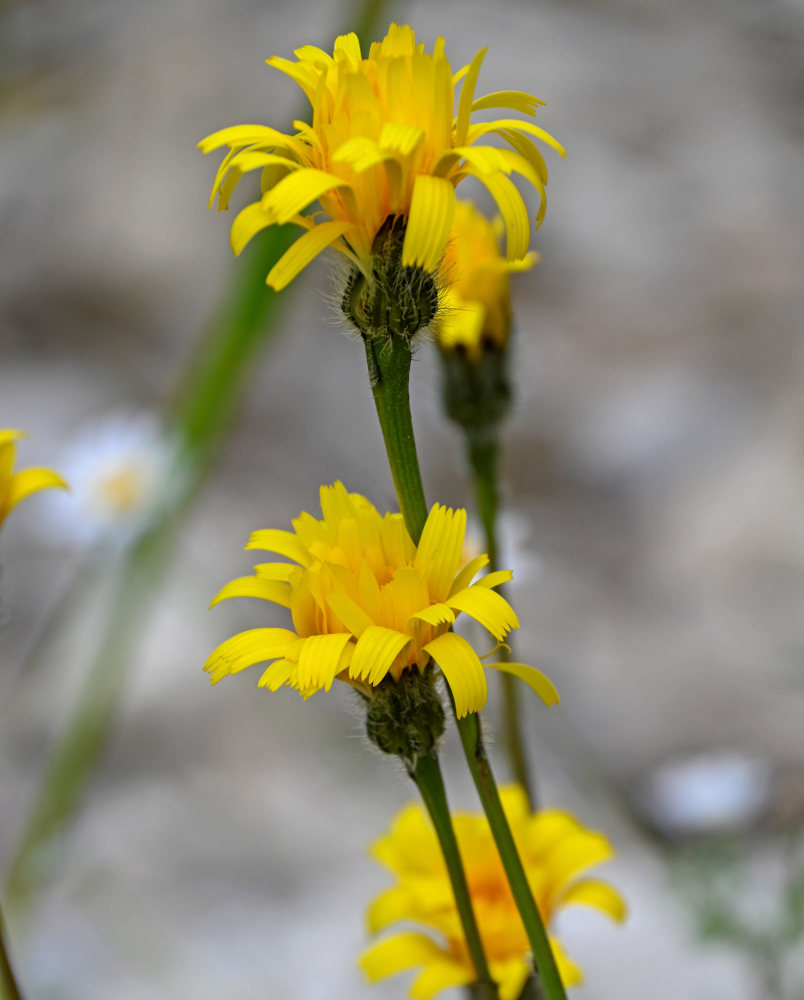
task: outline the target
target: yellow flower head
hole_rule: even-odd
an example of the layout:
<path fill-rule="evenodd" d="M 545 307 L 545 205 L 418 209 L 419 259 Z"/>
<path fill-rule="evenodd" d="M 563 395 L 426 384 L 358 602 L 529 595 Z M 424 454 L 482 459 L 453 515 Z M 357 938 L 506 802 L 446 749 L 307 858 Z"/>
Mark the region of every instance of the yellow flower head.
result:
<path fill-rule="evenodd" d="M 397 682 L 405 671 L 424 671 L 432 659 L 439 667 L 454 696 L 459 717 L 482 709 L 488 691 L 482 662 L 469 642 L 448 629 L 462 611 L 477 621 L 499 642 L 519 623 L 511 606 L 493 588 L 512 577 L 511 571 L 493 572 L 472 583 L 489 558 L 483 554 L 463 565 L 461 556 L 467 513 L 434 504 L 417 547 L 413 544 L 400 514 L 380 514 L 368 500 L 337 483 L 320 489 L 322 520 L 304 512 L 292 522 L 293 531 L 265 530 L 253 532 L 247 548 L 274 552 L 293 561 L 257 564 L 254 576 L 237 579 L 225 586 L 212 603 L 239 595 L 261 598 L 290 609 L 294 628 L 256 628 L 228 639 L 213 652 L 205 666 L 214 683 L 253 664 L 272 660 L 258 684 L 273 691 L 288 684 L 306 698 L 321 689 L 329 690 L 335 678 L 351 683 L 369 696 L 389 676 Z M 528 682 L 549 705 L 559 700 L 554 686 L 542 673 L 524 664 L 486 664 L 513 673 Z"/>
<path fill-rule="evenodd" d="M 418 804 L 405 807 L 393 821 L 390 831 L 372 846 L 372 855 L 396 876 L 397 883 L 373 900 L 367 916 L 370 933 L 376 933 L 400 921 L 417 923 L 437 933 L 437 938 L 418 932 L 404 932 L 373 945 L 359 959 L 368 980 L 376 981 L 406 970 L 421 967 L 408 995 L 415 1000 L 427 1000 L 445 989 L 474 982 L 475 972 L 464 939 L 447 872 L 432 825 Z M 503 805 L 542 918 L 548 928 L 557 910 L 575 903 L 595 907 L 617 921 L 625 919 L 626 907 L 621 895 L 606 882 L 582 877 L 588 869 L 613 857 L 613 850 L 605 835 L 588 830 L 568 813 L 553 811 L 530 812 L 526 795 L 518 785 L 501 789 Z M 452 817 L 492 978 L 498 983 L 500 1000 L 518 1000 L 530 971 L 530 947 L 485 816 L 459 812 Z M 581 969 L 565 955 L 559 943 L 551 935 L 551 945 L 565 987 L 582 982 Z"/>
<path fill-rule="evenodd" d="M 13 508 L 28 496 L 42 489 L 55 487 L 66 489 L 66 484 L 58 474 L 46 468 L 31 468 L 15 473 L 14 468 L 16 441 L 25 436 L 24 432 L 17 430 L 0 430 L 0 526 Z"/>
<path fill-rule="evenodd" d="M 437 271 L 453 224 L 456 185 L 467 176 L 477 176 L 497 202 L 507 230 L 506 256 L 511 261 L 524 259 L 529 246 L 529 213 L 509 175 L 519 174 L 540 193 L 539 223 L 545 211 L 546 166 L 533 138 L 541 140 L 565 155 L 560 143 L 530 121 L 508 117 L 488 122 L 472 122 L 472 112 L 502 108 L 532 117 L 542 102 L 530 94 L 505 90 L 476 100 L 473 93 L 485 50 L 454 75 L 440 37 L 429 55 L 409 27 L 392 24 L 383 42 L 372 44 L 364 59 L 355 33 L 337 37 L 332 55 L 310 44 L 295 51 L 296 61 L 273 56 L 267 63 L 291 77 L 304 91 L 312 106 L 312 126 L 296 120 L 293 135 L 262 125 L 239 125 L 214 133 L 198 144 L 204 153 L 223 147 L 229 148 L 215 178 L 212 198 L 224 209 L 242 174 L 261 168 L 262 198 L 239 212 L 231 229 L 231 243 L 237 255 L 257 232 L 271 225 L 293 223 L 307 230 L 270 271 L 266 282 L 277 290 L 284 287 L 329 245 L 341 251 L 370 279 L 371 246 L 387 219 L 406 219 L 401 265 Z M 480 142 L 489 135 L 503 138 L 510 148 L 496 148 Z M 317 201 L 327 219 L 301 214 Z M 462 80 L 455 117 L 455 86 Z"/>
<path fill-rule="evenodd" d="M 439 347 L 445 351 L 461 350 L 473 361 L 479 360 L 486 345 L 500 352 L 506 349 L 510 333 L 511 317 L 509 273 L 529 270 L 538 261 L 538 255 L 529 252 L 523 260 L 509 261 L 503 256 L 500 249 L 503 225 L 500 219 L 491 222 L 470 203 L 459 201 L 456 205 L 452 233 L 444 258 L 444 287 L 438 321 L 434 330 Z"/>

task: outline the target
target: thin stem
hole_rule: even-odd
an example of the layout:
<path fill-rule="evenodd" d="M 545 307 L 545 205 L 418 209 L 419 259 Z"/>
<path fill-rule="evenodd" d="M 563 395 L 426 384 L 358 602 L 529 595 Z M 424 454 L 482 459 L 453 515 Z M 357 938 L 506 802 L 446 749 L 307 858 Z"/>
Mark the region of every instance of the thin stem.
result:
<path fill-rule="evenodd" d="M 533 895 L 500 800 L 499 794 L 483 744 L 479 714 L 471 714 L 457 721 L 458 728 L 466 759 L 492 832 L 515 901 L 523 921 L 546 1000 L 566 1000 L 566 996 L 540 913 Z"/>
<path fill-rule="evenodd" d="M 410 367 L 410 345 L 400 338 L 393 338 L 384 351 L 375 351 L 372 343 L 366 343 L 368 365 L 378 413 L 401 508 L 413 540 L 417 544 L 427 514 L 410 415 L 408 382 Z M 567 1000 L 540 915 L 532 894 L 500 801 L 499 795 L 482 742 L 479 715 L 472 714 L 459 721 L 458 725 L 468 764 L 474 780 L 516 903 L 525 927 L 547 1000 Z"/>
<path fill-rule="evenodd" d="M 468 454 L 473 477 L 477 507 L 484 530 L 486 547 L 492 571 L 499 569 L 497 532 L 498 504 L 498 482 L 497 475 L 498 439 L 494 428 L 483 431 L 467 431 Z M 501 672 L 503 699 L 503 729 L 506 749 L 515 780 L 522 786 L 526 793 L 532 810 L 536 810 L 537 802 L 534 776 L 525 752 L 521 722 L 520 683 L 514 676 Z M 500 658 L 506 660 L 510 658 L 510 652 L 504 647 L 500 651 Z"/>
<path fill-rule="evenodd" d="M 0 1000 L 22 1000 L 22 995 L 14 975 L 8 954 L 6 943 L 6 935 L 2 912 L 0 913 Z"/>
<path fill-rule="evenodd" d="M 427 518 L 427 509 L 420 472 L 411 418 L 409 396 L 409 379 L 412 356 L 409 343 L 402 337 L 394 336 L 382 343 L 370 338 L 365 338 L 366 355 L 373 396 L 385 444 L 400 509 L 412 539 L 417 544 Z"/>
<path fill-rule="evenodd" d="M 489 971 L 473 908 L 463 865 L 453 827 L 441 771 L 437 756 L 426 753 L 418 758 L 415 765 L 409 772 L 419 790 L 434 826 L 443 853 L 469 952 L 475 967 L 477 982 L 472 986 L 479 1000 L 496 1000 L 497 989 Z"/>

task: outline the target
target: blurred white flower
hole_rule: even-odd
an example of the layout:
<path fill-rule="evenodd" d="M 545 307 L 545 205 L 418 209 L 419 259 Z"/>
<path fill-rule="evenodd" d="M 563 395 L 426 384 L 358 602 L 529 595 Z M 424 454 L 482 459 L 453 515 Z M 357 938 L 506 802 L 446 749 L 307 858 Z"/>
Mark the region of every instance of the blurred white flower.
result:
<path fill-rule="evenodd" d="M 54 540 L 70 542 L 82 546 L 104 543 L 121 549 L 136 539 L 149 524 L 175 488 L 177 477 L 177 451 L 154 414 L 115 413 L 85 424 L 68 444 L 60 460 L 59 466 L 70 483 L 71 492 L 49 505 L 47 527 Z"/>

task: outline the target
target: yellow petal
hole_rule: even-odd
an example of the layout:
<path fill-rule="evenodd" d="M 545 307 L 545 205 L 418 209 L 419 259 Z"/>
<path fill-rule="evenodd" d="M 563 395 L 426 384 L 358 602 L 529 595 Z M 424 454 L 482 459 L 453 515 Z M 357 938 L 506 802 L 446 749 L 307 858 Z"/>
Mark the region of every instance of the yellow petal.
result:
<path fill-rule="evenodd" d="M 302 647 L 298 660 L 298 682 L 301 690 L 316 690 L 322 687 L 329 690 L 335 677 L 340 670 L 341 657 L 345 647 L 352 637 L 351 632 L 309 636 Z"/>
<path fill-rule="evenodd" d="M 289 681 L 292 673 L 297 669 L 297 664 L 286 659 L 280 659 L 268 667 L 261 676 L 258 683 L 258 687 L 266 687 L 273 692 L 277 691 L 281 687 Z"/>
<path fill-rule="evenodd" d="M 528 962 L 523 958 L 517 958 L 502 962 L 489 962 L 492 977 L 499 985 L 499 1000 L 519 1000 L 523 992 L 526 983 L 531 974 L 531 968 Z"/>
<path fill-rule="evenodd" d="M 539 696 L 548 707 L 559 703 L 560 699 L 556 688 L 547 676 L 536 668 L 523 663 L 505 662 L 487 663 L 486 667 L 514 675 L 529 685 Z"/>
<path fill-rule="evenodd" d="M 426 578 L 432 599 L 440 602 L 446 600 L 460 562 L 466 526 L 466 513 L 464 509 L 453 510 L 435 503 L 429 514 L 420 539 L 415 560 L 417 566 Z"/>
<path fill-rule="evenodd" d="M 421 267 L 428 272 L 434 272 L 438 269 L 451 233 L 455 207 L 455 192 L 452 183 L 444 179 L 420 174 L 415 178 L 409 214 L 404 237 L 402 260 L 403 266 Z"/>
<path fill-rule="evenodd" d="M 464 612 L 484 626 L 498 641 L 502 641 L 511 629 L 520 627 L 517 616 L 509 604 L 501 595 L 490 589 L 481 587 L 470 587 L 451 596 L 447 602 L 453 610 Z"/>
<path fill-rule="evenodd" d="M 487 49 L 485 48 L 477 53 L 469 66 L 462 85 L 455 131 L 455 145 L 460 146 L 466 142 L 470 122 L 471 112 L 477 78 Z"/>
<path fill-rule="evenodd" d="M 348 182 L 328 172 L 312 168 L 304 168 L 284 177 L 264 195 L 261 203 L 264 210 L 277 223 L 282 224 L 287 222 L 325 194 L 337 189 L 350 189 Z"/>
<path fill-rule="evenodd" d="M 222 129 L 204 138 L 197 144 L 204 154 L 226 145 L 236 145 L 243 146 L 257 144 L 268 146 L 284 146 L 289 148 L 300 145 L 290 137 L 270 127 L 259 125 L 238 125 Z"/>
<path fill-rule="evenodd" d="M 349 669 L 349 677 L 360 680 L 366 680 L 375 687 L 385 676 L 399 653 L 411 642 L 411 638 L 395 630 L 373 625 L 364 631 L 357 642 Z"/>
<path fill-rule="evenodd" d="M 501 129 L 496 132 L 522 156 L 528 161 L 537 173 L 544 185 L 548 183 L 548 169 L 543 156 L 533 141 L 526 136 L 510 129 Z"/>
<path fill-rule="evenodd" d="M 559 941 L 550 935 L 549 940 L 559 974 L 565 988 L 570 988 L 583 982 L 583 974 L 579 966 L 571 959 L 567 955 Z"/>
<path fill-rule="evenodd" d="M 455 593 L 469 586 L 477 573 L 489 563 L 489 558 L 487 554 L 482 554 L 475 557 L 458 573 L 453 582 L 450 593 Z"/>
<path fill-rule="evenodd" d="M 254 566 L 254 570 L 257 576 L 266 580 L 288 581 L 291 573 L 298 568 L 289 563 L 263 563 Z"/>
<path fill-rule="evenodd" d="M 440 960 L 429 962 L 425 968 L 417 977 L 411 985 L 409 993 L 410 1000 L 429 1000 L 443 990 L 472 983 L 475 979 L 474 971 L 468 964 L 464 965 L 451 960 L 446 956 L 442 956 Z"/>
<path fill-rule="evenodd" d="M 361 61 L 362 57 L 359 38 L 355 32 L 337 36 L 334 46 L 334 52 L 342 51 L 349 57 L 353 65 Z"/>
<path fill-rule="evenodd" d="M 224 676 L 238 672 L 254 664 L 283 656 L 291 645 L 295 643 L 298 637 L 290 630 L 278 628 L 257 628 L 238 634 L 227 640 L 216 648 L 205 663 L 204 670 L 211 674 L 211 683 L 216 683 Z"/>
<path fill-rule="evenodd" d="M 523 258 L 527 253 L 530 235 L 530 223 L 527 209 L 519 192 L 513 183 L 503 174 L 475 174 L 486 187 L 496 202 L 505 223 L 506 235 L 506 256 L 508 260 Z"/>
<path fill-rule="evenodd" d="M 535 115 L 539 106 L 544 106 L 544 102 L 533 95 L 524 92 L 514 91 L 498 91 L 487 95 L 474 101 L 470 110 L 475 111 L 499 108 L 506 108 L 530 115 Z"/>
<path fill-rule="evenodd" d="M 55 488 L 68 489 L 66 482 L 55 472 L 46 468 L 29 468 L 12 476 L 7 488 L 6 495 L 2 502 L 4 515 L 8 513 L 20 502 L 37 491 L 48 488 Z"/>
<path fill-rule="evenodd" d="M 20 439 L 26 436 L 25 432 L 17 430 L 6 429 L 0 431 L 0 485 L 4 484 L 10 477 L 13 470 L 15 454 L 15 442 Z"/>
<path fill-rule="evenodd" d="M 459 719 L 470 713 L 477 712 L 484 706 L 487 695 L 487 686 L 482 663 L 474 650 L 466 640 L 453 633 L 445 633 L 423 647 L 433 658 L 440 668 L 451 690 L 455 700 L 457 716 Z"/>
<path fill-rule="evenodd" d="M 212 601 L 210 607 L 214 606 L 224 600 L 236 597 L 250 597 L 264 599 L 290 609 L 291 595 L 291 588 L 287 583 L 255 576 L 251 576 L 236 579 L 225 585 Z"/>
<path fill-rule="evenodd" d="M 482 577 L 476 582 L 475 586 L 487 588 L 494 588 L 513 579 L 513 571 L 509 570 L 499 570 L 489 573 Z"/>
<path fill-rule="evenodd" d="M 366 629 L 374 626 L 374 621 L 355 601 L 342 591 L 337 590 L 327 594 L 326 600 L 329 606 L 348 630 L 359 638 Z"/>
<path fill-rule="evenodd" d="M 391 924 L 403 920 L 415 920 L 420 914 L 420 909 L 415 895 L 402 886 L 395 886 L 382 893 L 374 899 L 367 910 L 366 919 L 369 933 L 375 934 L 383 930 Z"/>
<path fill-rule="evenodd" d="M 611 859 L 614 852 L 611 844 L 604 835 L 582 828 L 573 834 L 565 835 L 550 853 L 549 860 L 549 870 L 550 884 L 555 889 L 555 899 L 563 898 L 563 887 L 571 880 L 595 866 Z"/>
<path fill-rule="evenodd" d="M 449 605 L 442 603 L 438 603 L 432 605 L 425 609 L 410 616 L 409 620 L 419 620 L 433 626 L 437 626 L 446 623 L 451 624 L 455 621 L 455 616 Z"/>
<path fill-rule="evenodd" d="M 246 550 L 257 549 L 273 552 L 291 559 L 307 568 L 312 562 L 311 554 L 294 533 L 278 529 L 261 529 L 251 533 Z"/>
<path fill-rule="evenodd" d="M 296 62 L 280 57 L 270 57 L 266 63 L 287 75 L 299 85 L 313 106 L 315 106 L 320 72 L 311 62 Z"/>
<path fill-rule="evenodd" d="M 444 958 L 444 953 L 433 940 L 423 934 L 411 932 L 394 936 L 376 944 L 364 951 L 358 960 L 358 964 L 369 982 L 377 981 L 426 963 L 434 959 Z"/>
<path fill-rule="evenodd" d="M 484 123 L 478 123 L 471 126 L 467 138 L 470 144 L 482 136 L 503 129 L 508 129 L 526 133 L 540 139 L 559 153 L 563 159 L 567 154 L 563 146 L 549 133 L 530 122 L 516 119 L 505 119 Z"/>
<path fill-rule="evenodd" d="M 273 267 L 267 277 L 266 283 L 278 291 L 285 287 L 314 259 L 342 235 L 354 227 L 350 222 L 330 221 L 318 224 L 294 242 Z"/>
<path fill-rule="evenodd" d="M 235 254 L 239 255 L 251 239 L 260 231 L 276 223 L 275 218 L 262 207 L 261 203 L 257 202 L 249 205 L 242 209 L 235 218 L 230 231 L 230 243 Z"/>
<path fill-rule="evenodd" d="M 627 906 L 623 897 L 616 889 L 607 883 L 600 880 L 586 880 L 572 885 L 566 892 L 562 894 L 558 902 L 558 906 L 581 905 L 593 907 L 603 912 L 617 922 L 623 922 L 627 915 Z"/>

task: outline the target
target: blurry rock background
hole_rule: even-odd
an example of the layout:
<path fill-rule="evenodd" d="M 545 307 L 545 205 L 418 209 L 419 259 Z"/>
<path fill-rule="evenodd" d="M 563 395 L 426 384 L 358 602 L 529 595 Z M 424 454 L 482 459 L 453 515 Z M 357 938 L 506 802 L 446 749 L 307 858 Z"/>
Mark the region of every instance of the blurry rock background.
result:
<path fill-rule="evenodd" d="M 588 1000 L 762 997 L 738 955 L 700 949 L 660 852 L 633 824 L 641 787 L 654 765 L 693 753 L 735 751 L 761 759 L 772 775 L 764 827 L 802 815 L 804 755 L 804 170 L 804 8 L 795 0 L 549 0 L 429 0 L 394 8 L 429 45 L 442 32 L 454 67 L 489 45 L 478 91 L 524 88 L 547 100 L 539 119 L 570 151 L 566 162 L 551 155 L 548 218 L 533 240 L 544 262 L 517 285 L 519 400 L 506 437 L 505 492 L 519 577 L 520 654 L 546 670 L 562 691 L 561 709 L 529 704 L 529 735 L 546 803 L 575 810 L 588 825 L 606 829 L 620 849 L 610 875 L 630 897 L 633 918 L 622 931 L 585 912 L 568 915 L 561 926 L 567 949 L 586 968 Z M 394 503 L 359 346 L 340 334 L 326 263 L 294 284 L 280 335 L 256 368 L 235 429 L 185 527 L 180 553 L 145 632 L 112 743 L 30 924 L 13 931 L 18 970 L 30 1000 L 208 998 L 304 1000 L 403 996 L 402 980 L 366 988 L 353 965 L 365 939 L 361 910 L 387 880 L 364 851 L 413 789 L 365 745 L 348 690 L 303 704 L 290 692 L 264 694 L 250 671 L 211 690 L 199 667 L 217 641 L 265 619 L 247 600 L 205 611 L 217 588 L 252 565 L 241 549 L 250 528 L 283 525 L 302 508 L 315 509 L 318 484 L 340 478 L 381 505 Z M 194 149 L 203 134 L 236 122 L 284 123 L 299 111 L 298 90 L 263 61 L 309 41 L 326 47 L 351 25 L 340 4 L 194 0 L 15 0 L 0 14 L 0 425 L 28 428 L 22 463 L 49 462 L 76 427 L 115 408 L 161 408 L 197 347 L 199 331 L 232 279 L 229 218 L 204 211 L 215 165 Z M 51 744 L 80 685 L 92 623 L 102 617 L 103 580 L 76 595 L 81 554 L 40 542 L 35 499 L 4 531 L 0 681 L 0 871 L 10 855 Z M 415 361 L 415 412 L 428 495 L 450 504 L 470 503 L 458 438 L 440 415 L 438 370 L 428 344 Z M 21 668 L 63 595 L 69 594 L 68 636 Z M 475 806 L 452 740 L 446 753 L 456 806 Z"/>

